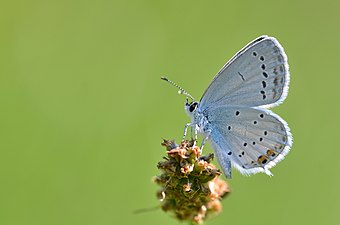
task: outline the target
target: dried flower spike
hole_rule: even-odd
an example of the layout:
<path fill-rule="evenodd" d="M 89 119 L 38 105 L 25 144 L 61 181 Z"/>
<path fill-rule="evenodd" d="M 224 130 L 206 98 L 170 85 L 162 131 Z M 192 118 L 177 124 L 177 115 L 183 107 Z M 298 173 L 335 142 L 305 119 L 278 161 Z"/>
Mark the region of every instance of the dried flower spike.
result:
<path fill-rule="evenodd" d="M 163 173 L 155 178 L 155 182 L 162 187 L 160 191 L 158 191 L 157 195 L 161 202 L 161 207 L 164 211 L 173 213 L 178 220 L 185 221 L 189 221 L 196 224 L 200 224 L 211 215 L 221 213 L 221 205 L 220 200 L 230 191 L 227 183 L 219 178 L 221 172 L 210 162 L 213 158 L 213 154 L 209 154 L 205 156 L 201 156 L 202 153 L 199 147 L 193 145 L 194 141 L 184 141 L 178 146 L 174 141 L 164 140 L 162 144 L 167 150 L 167 157 L 164 157 L 165 161 L 159 162 L 158 167 Z"/>

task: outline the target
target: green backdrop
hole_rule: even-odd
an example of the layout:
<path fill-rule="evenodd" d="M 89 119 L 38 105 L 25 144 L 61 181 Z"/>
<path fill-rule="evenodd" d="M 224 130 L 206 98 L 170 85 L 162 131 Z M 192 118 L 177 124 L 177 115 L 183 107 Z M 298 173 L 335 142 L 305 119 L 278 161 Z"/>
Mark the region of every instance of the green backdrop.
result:
<path fill-rule="evenodd" d="M 229 182 L 233 193 L 223 201 L 224 210 L 221 215 L 209 220 L 208 224 L 230 224 L 234 225 L 263 224 L 291 225 L 296 224 L 339 224 L 340 196 L 339 188 L 340 152 L 337 143 L 339 139 L 340 27 L 340 1 L 333 0 L 315 1 L 246 1 L 158 0 L 112 1 L 108 0 L 86 1 L 52 1 L 34 0 L 30 1 L 1 1 L 0 9 L 0 225 L 70 225 L 179 224 L 174 219 L 160 210 L 134 215 L 133 210 L 159 205 L 154 192 L 159 189 L 150 179 L 159 173 L 155 165 L 165 154 L 164 148 L 160 146 L 161 138 L 181 138 L 184 124 L 190 120 L 183 111 L 184 97 L 177 95 L 174 88 L 159 79 L 163 74 L 177 82 L 198 99 L 222 65 L 248 42 L 263 34 L 275 36 L 284 47 L 289 59 L 291 78 L 289 95 L 285 102 L 273 110 L 288 121 L 294 137 L 294 145 L 288 157 L 271 171 L 276 175 L 271 178 L 263 174 L 245 177 L 234 170 L 234 177 Z M 212 149 L 207 146 L 205 152 Z"/>

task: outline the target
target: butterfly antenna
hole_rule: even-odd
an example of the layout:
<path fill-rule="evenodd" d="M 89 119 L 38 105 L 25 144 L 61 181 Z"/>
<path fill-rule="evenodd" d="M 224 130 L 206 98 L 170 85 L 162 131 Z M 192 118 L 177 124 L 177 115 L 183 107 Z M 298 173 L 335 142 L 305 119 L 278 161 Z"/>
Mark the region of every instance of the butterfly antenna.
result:
<path fill-rule="evenodd" d="M 192 99 L 193 102 L 194 100 L 194 98 L 187 92 L 181 87 L 172 81 L 165 77 L 161 77 L 161 79 L 166 81 L 168 82 L 179 89 L 178 93 L 180 94 L 184 94 L 185 95 Z"/>

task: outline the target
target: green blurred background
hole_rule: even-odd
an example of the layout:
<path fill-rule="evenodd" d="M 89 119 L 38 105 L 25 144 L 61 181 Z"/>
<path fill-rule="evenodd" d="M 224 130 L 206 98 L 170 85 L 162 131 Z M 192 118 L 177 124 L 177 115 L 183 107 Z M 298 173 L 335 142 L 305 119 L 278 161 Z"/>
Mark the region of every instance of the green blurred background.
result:
<path fill-rule="evenodd" d="M 151 177 L 158 174 L 156 166 L 166 151 L 160 146 L 161 138 L 181 138 L 184 124 L 190 120 L 183 111 L 184 97 L 177 95 L 174 88 L 160 80 L 160 76 L 165 75 L 177 82 L 198 99 L 222 65 L 248 42 L 263 34 L 274 36 L 282 43 L 288 56 L 291 74 L 291 83 L 288 97 L 284 103 L 273 110 L 289 122 L 294 138 L 294 145 L 288 157 L 271 171 L 276 175 L 270 178 L 263 174 L 245 177 L 234 170 L 234 178 L 229 181 L 233 193 L 223 201 L 224 211 L 206 224 L 279 224 L 339 224 L 340 196 L 339 188 L 340 152 L 336 142 L 339 138 L 340 28 L 340 2 L 335 0 L 313 1 L 220 1 L 184 0 L 111 1 L 107 0 L 87 1 L 33 1 L 1 1 L 0 7 L 0 225 L 101 225 L 124 224 L 179 224 L 172 217 L 159 210 L 141 214 L 133 214 L 134 210 L 159 205 L 154 193 L 159 188 L 151 182 Z"/>

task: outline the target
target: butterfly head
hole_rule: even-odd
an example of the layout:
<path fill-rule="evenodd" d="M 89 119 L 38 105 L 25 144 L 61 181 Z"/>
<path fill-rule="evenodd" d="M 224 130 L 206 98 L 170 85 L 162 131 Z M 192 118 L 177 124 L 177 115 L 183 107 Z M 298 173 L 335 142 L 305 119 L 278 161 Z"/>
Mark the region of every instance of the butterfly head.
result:
<path fill-rule="evenodd" d="M 198 102 L 194 101 L 193 100 L 190 104 L 187 97 L 186 99 L 185 108 L 186 113 L 191 117 L 193 116 L 196 111 L 198 107 Z"/>

